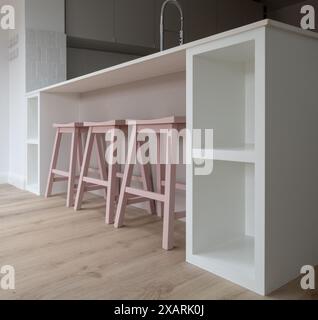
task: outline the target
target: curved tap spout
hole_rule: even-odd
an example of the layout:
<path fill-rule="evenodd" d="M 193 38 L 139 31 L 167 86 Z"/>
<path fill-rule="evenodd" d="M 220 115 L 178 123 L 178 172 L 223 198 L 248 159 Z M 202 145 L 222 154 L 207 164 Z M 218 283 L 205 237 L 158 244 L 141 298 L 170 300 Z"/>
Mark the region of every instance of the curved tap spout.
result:
<path fill-rule="evenodd" d="M 164 16 L 165 10 L 168 4 L 172 4 L 176 6 L 179 11 L 180 15 L 180 22 L 179 41 L 179 42 L 181 46 L 184 42 L 184 19 L 183 12 L 182 8 L 180 4 L 177 0 L 166 0 L 162 5 L 161 9 L 160 28 L 160 51 L 163 51 L 164 49 L 164 31 L 165 33 L 164 24 Z"/>

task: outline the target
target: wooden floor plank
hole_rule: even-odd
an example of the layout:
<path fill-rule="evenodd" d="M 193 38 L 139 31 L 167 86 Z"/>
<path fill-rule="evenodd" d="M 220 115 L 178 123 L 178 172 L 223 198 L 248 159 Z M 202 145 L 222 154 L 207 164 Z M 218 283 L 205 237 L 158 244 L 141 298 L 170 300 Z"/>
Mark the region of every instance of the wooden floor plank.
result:
<path fill-rule="evenodd" d="M 0 265 L 10 264 L 16 268 L 16 288 L 14 292 L 0 291 L 0 299 L 205 299 L 265 299 L 243 288 L 193 266 L 185 262 L 185 223 L 180 221 L 176 223 L 176 249 L 168 252 L 161 249 L 162 220 L 136 208 L 129 208 L 127 212 L 126 227 L 118 230 L 104 224 L 104 199 L 91 196 L 85 199 L 84 210 L 75 213 L 73 209 L 65 208 L 65 196 L 59 196 L 48 199 L 41 198 L 7 185 L 0 185 Z M 295 280 L 266 299 L 317 299 L 317 292 L 304 292 L 299 287 L 299 280 Z"/>

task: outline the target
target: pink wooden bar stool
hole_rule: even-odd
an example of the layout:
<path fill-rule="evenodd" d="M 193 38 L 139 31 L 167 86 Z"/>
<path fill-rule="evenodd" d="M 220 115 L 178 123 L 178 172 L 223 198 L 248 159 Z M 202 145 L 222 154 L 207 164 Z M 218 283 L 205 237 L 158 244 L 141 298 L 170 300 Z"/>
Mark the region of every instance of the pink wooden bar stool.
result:
<path fill-rule="evenodd" d="M 75 123 L 61 124 L 54 124 L 53 127 L 56 128 L 56 133 L 51 163 L 49 171 L 48 181 L 45 195 L 46 199 L 52 195 L 53 184 L 56 182 L 68 181 L 67 196 L 67 207 L 73 206 L 74 198 L 76 190 L 76 184 L 75 186 L 77 164 L 76 163 L 78 160 L 79 168 L 82 164 L 83 157 L 82 150 L 82 135 L 86 133 L 88 129 L 81 123 L 73 122 Z M 58 170 L 57 166 L 60 149 L 61 142 L 63 134 L 71 134 L 72 136 L 71 148 L 70 157 L 69 170 L 67 171 Z"/>
<path fill-rule="evenodd" d="M 122 177 L 119 164 L 115 162 L 114 155 L 114 150 L 110 150 L 110 163 L 106 163 L 105 153 L 106 149 L 106 141 L 105 137 L 108 132 L 111 136 L 110 143 L 113 146 L 117 138 L 115 134 L 116 129 L 122 130 L 125 134 L 127 130 L 126 120 L 113 120 L 115 121 L 101 122 L 85 122 L 84 126 L 89 128 L 84 155 L 82 168 L 79 179 L 79 184 L 75 204 L 75 210 L 81 210 L 84 193 L 86 189 L 86 185 L 89 184 L 93 186 L 97 189 L 105 189 L 106 193 L 106 224 L 113 224 L 115 217 L 115 208 L 118 198 L 119 188 L 119 182 Z M 92 178 L 88 176 L 91 157 L 94 141 L 96 141 L 99 165 L 100 168 L 103 168 L 100 179 Z M 142 169 L 144 180 L 144 188 L 147 190 L 151 190 L 152 186 L 152 182 L 147 170 L 144 168 Z M 140 197 L 130 197 L 128 200 L 130 204 L 145 201 L 145 199 Z M 155 203 L 154 202 L 150 204 L 153 215 L 155 213 Z"/>
<path fill-rule="evenodd" d="M 147 199 L 151 199 L 163 204 L 163 234 L 162 247 L 166 250 L 171 250 L 174 246 L 174 219 L 185 217 L 185 212 L 175 212 L 175 189 L 185 190 L 185 184 L 176 184 L 176 170 L 177 164 L 172 161 L 173 156 L 177 151 L 172 138 L 170 138 L 170 134 L 174 129 L 179 132 L 186 127 L 186 117 L 169 117 L 164 119 L 127 121 L 127 125 L 132 126 L 132 132 L 129 143 L 129 147 L 118 204 L 116 215 L 115 224 L 116 228 L 122 227 L 124 223 L 125 209 L 128 204 L 127 199 L 132 195 L 143 197 Z M 131 187 L 132 175 L 134 167 L 133 159 L 136 152 L 136 148 L 141 146 L 136 137 L 140 133 L 145 130 L 149 130 L 156 133 L 157 137 L 157 183 L 156 192 L 151 192 Z M 166 140 L 166 152 L 165 156 L 168 161 L 162 164 L 161 157 L 162 152 L 160 138 L 163 131 L 167 131 Z"/>

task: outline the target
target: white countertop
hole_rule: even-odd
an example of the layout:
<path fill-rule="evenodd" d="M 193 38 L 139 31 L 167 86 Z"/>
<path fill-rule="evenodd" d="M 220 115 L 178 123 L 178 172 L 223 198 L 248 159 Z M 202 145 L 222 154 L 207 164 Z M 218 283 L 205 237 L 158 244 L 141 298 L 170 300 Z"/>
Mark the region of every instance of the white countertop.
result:
<path fill-rule="evenodd" d="M 41 89 L 27 94 L 29 96 L 37 94 L 41 92 L 46 93 L 84 93 L 123 84 L 184 71 L 186 70 L 186 51 L 191 48 L 213 41 L 263 27 L 274 27 L 306 36 L 318 39 L 318 34 L 310 31 L 303 30 L 299 28 L 275 21 L 267 19 L 215 35 L 176 47 L 157 53 L 137 59 L 102 70 Z"/>

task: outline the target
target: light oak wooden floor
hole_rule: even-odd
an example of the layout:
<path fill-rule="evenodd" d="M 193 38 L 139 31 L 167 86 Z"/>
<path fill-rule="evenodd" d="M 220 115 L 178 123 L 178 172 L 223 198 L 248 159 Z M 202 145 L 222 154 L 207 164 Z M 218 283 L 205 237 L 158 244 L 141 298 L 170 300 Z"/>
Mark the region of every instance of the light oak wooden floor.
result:
<path fill-rule="evenodd" d="M 176 222 L 176 249 L 167 253 L 161 249 L 161 234 L 162 224 L 159 218 L 151 216 L 140 210 L 131 208 L 127 214 L 126 227 L 116 231 L 112 226 L 104 226 L 104 210 L 103 199 L 89 197 L 83 210 L 77 213 L 70 209 L 65 208 L 65 197 L 59 196 L 47 200 L 3 184 L 0 188 L 0 266 L 10 264 L 16 268 L 16 288 L 14 292 L 0 291 L 0 299 L 207 299 L 263 299 L 263 298 L 240 287 L 197 268 L 185 262 L 185 226 L 183 222 Z M 299 280 L 291 283 L 272 295 L 270 299 L 318 299 L 317 292 L 307 293 L 299 289 Z"/>

